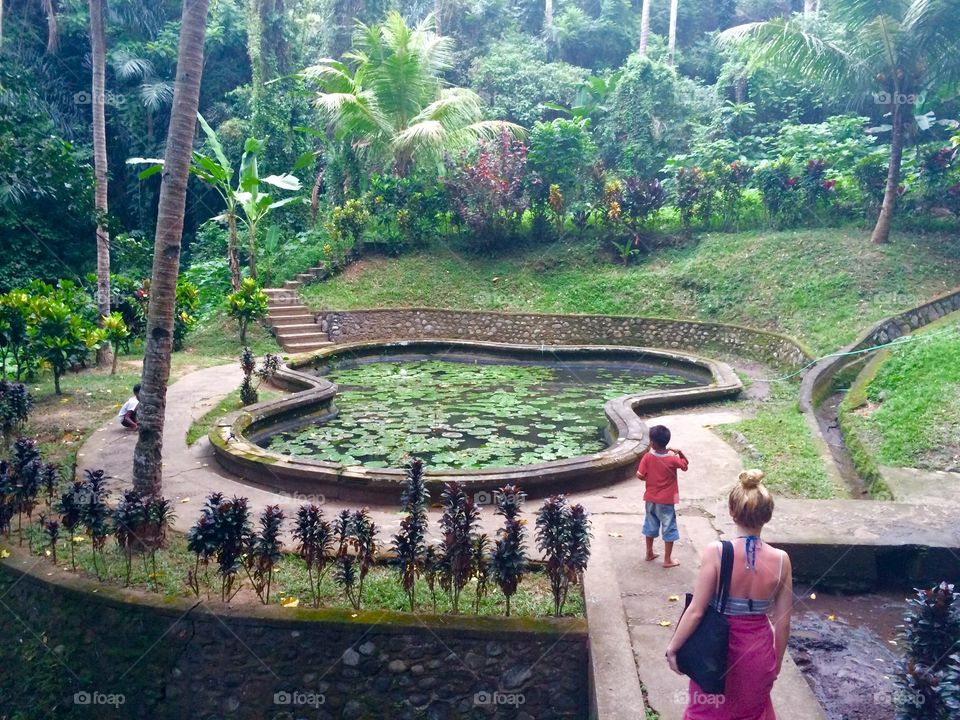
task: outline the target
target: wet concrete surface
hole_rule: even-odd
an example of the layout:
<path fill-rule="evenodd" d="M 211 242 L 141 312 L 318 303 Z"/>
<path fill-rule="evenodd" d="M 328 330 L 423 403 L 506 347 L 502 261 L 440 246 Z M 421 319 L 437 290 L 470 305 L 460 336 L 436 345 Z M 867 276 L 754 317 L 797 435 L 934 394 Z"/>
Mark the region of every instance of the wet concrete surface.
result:
<path fill-rule="evenodd" d="M 828 720 L 892 720 L 894 716 L 895 678 L 901 650 L 898 640 L 898 629 L 906 607 L 904 594 L 893 592 L 862 595 L 838 595 L 814 593 L 799 587 L 790 643 L 790 654 L 806 679 L 821 705 Z"/>

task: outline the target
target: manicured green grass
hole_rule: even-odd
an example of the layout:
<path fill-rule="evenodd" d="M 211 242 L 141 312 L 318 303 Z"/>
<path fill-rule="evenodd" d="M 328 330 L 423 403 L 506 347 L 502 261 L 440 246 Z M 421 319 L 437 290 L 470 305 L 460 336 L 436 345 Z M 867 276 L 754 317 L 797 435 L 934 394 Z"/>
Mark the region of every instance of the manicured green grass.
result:
<path fill-rule="evenodd" d="M 826 472 L 823 461 L 814 442 L 804 416 L 800 412 L 796 399 L 798 389 L 795 384 L 778 383 L 774 385 L 774 395 L 759 406 L 753 416 L 739 422 L 717 427 L 718 432 L 740 450 L 747 466 L 760 468 L 766 473 L 766 486 L 779 495 L 789 497 L 824 499 L 836 497 L 842 490 L 834 486 Z M 742 446 L 745 439 L 747 446 Z"/>
<path fill-rule="evenodd" d="M 938 469 L 960 466 L 960 435 L 957 430 L 960 425 L 960 325 L 955 321 L 932 326 L 918 336 L 922 340 L 892 350 L 864 387 L 867 404 L 862 406 L 863 394 L 857 393 L 847 398 L 845 409 L 854 429 L 881 464 L 893 466 Z"/>
<path fill-rule="evenodd" d="M 168 547 L 156 553 L 156 576 L 149 556 L 133 556 L 129 586 L 158 593 L 167 598 L 195 597 L 188 584 L 188 573 L 195 569 L 195 556 L 188 550 L 185 536 L 172 532 Z M 64 532 L 57 546 L 57 565 L 64 570 L 71 570 L 70 547 L 72 543 L 78 573 L 115 586 L 126 585 L 126 558 L 111 537 L 108 541 L 102 557 L 98 556 L 95 566 L 89 539 L 79 535 L 74 543 Z M 362 608 L 374 610 L 407 611 L 410 606 L 400 584 L 398 571 L 381 565 L 372 569 L 364 584 Z M 271 604 L 280 604 L 282 599 L 297 599 L 300 607 L 311 607 L 313 602 L 306 566 L 298 556 L 285 553 L 275 570 L 270 599 Z M 526 573 L 511 603 L 511 615 L 537 617 L 553 615 L 553 603 L 549 579 L 542 570 Z M 450 597 L 437 586 L 433 595 L 424 580 L 417 582 L 417 610 L 426 613 L 451 613 L 452 607 Z M 332 568 L 320 583 L 319 602 L 320 607 L 352 608 L 344 592 L 334 583 Z M 489 616 L 504 615 L 505 598 L 492 579 L 479 605 L 478 614 Z M 52 567 L 53 560 L 48 541 L 36 524 L 36 518 L 34 525 L 24 528 L 24 550 L 30 548 L 36 555 L 45 555 Z M 200 569 L 201 598 L 219 600 L 221 587 L 215 561 L 208 570 Z M 260 603 L 242 568 L 235 581 L 236 603 Z M 463 614 L 475 614 L 476 580 L 472 579 L 462 591 L 460 609 Z M 582 616 L 584 612 L 583 594 L 574 586 L 569 593 L 563 614 Z M 15 531 L 6 544 L 11 547 L 18 543 Z"/>
<path fill-rule="evenodd" d="M 830 352 L 847 343 L 874 322 L 960 284 L 960 249 L 945 236 L 897 234 L 888 246 L 871 245 L 867 231 L 843 228 L 705 235 L 684 247 L 658 250 L 629 267 L 616 264 L 596 243 L 567 241 L 485 257 L 465 254 L 445 245 L 395 259 L 367 258 L 330 281 L 308 286 L 302 293 L 312 308 L 333 309 L 416 306 L 467 309 L 646 315 L 731 322 L 783 332 L 802 340 L 817 354 Z"/>

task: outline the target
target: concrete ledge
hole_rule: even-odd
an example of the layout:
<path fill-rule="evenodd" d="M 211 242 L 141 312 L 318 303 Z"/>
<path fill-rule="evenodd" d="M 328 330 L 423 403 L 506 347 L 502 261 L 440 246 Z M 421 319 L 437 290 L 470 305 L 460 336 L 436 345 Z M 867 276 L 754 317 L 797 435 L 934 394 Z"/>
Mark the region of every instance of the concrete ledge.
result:
<path fill-rule="evenodd" d="M 630 475 L 649 444 L 646 425 L 637 414 L 654 408 L 736 396 L 742 389 L 741 381 L 727 364 L 687 354 L 647 348 L 596 346 L 556 346 L 546 347 L 456 340 L 363 342 L 336 346 L 294 359 L 276 376 L 276 383 L 298 392 L 289 397 L 252 406 L 220 422 L 208 435 L 218 461 L 227 469 L 265 487 L 302 492 L 321 491 L 329 497 L 368 501 L 395 500 L 406 473 L 403 469 L 368 468 L 274 453 L 257 445 L 271 433 L 311 420 L 323 422 L 335 416 L 336 386 L 304 370 L 322 368 L 333 360 L 348 358 L 357 361 L 442 352 L 483 353 L 501 358 L 553 360 L 559 357 L 578 358 L 622 357 L 651 361 L 699 374 L 711 383 L 704 387 L 658 390 L 613 399 L 605 404 L 610 447 L 596 454 L 527 466 L 454 471 L 426 471 L 430 493 L 437 497 L 444 483 L 455 480 L 469 486 L 470 491 L 492 491 L 508 484 L 520 484 L 532 498 L 600 486 L 619 481 Z"/>

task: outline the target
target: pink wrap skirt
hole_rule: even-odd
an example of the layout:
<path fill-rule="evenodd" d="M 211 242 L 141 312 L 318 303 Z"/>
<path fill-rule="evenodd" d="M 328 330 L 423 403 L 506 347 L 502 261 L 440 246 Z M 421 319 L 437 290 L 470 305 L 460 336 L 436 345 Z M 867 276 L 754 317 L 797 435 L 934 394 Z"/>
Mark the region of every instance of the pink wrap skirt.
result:
<path fill-rule="evenodd" d="M 772 627 L 767 615 L 749 615 L 745 616 L 727 616 L 730 627 L 730 636 L 725 695 L 711 695 L 704 693 L 696 683 L 691 680 L 688 693 L 688 706 L 682 720 L 777 720 L 770 695 L 776 676 L 777 661 Z"/>

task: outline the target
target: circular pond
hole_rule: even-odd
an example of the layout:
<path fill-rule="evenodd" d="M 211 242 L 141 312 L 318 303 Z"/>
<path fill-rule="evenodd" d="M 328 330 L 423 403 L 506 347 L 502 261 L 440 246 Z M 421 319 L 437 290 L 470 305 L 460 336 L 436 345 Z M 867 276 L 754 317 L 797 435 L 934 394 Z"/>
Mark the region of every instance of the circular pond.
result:
<path fill-rule="evenodd" d="M 372 468 L 403 467 L 411 456 L 421 458 L 430 469 L 463 470 L 530 465 L 596 453 L 609 446 L 604 403 L 615 398 L 656 389 L 696 387 L 710 383 L 710 374 L 645 357 L 545 360 L 537 363 L 477 353 L 470 355 L 383 357 L 372 362 L 367 359 L 344 360 L 319 370 L 323 377 L 337 385 L 337 416 L 327 421 L 313 422 L 268 437 L 260 444 L 273 452 Z"/>
<path fill-rule="evenodd" d="M 236 417 L 227 418 L 209 434 L 220 464 L 248 480 L 277 489 L 356 499 L 395 498 L 409 456 L 423 458 L 432 493 L 450 479 L 465 483 L 475 490 L 492 490 L 509 483 L 520 484 L 529 494 L 538 495 L 606 484 L 629 478 L 649 441 L 640 411 L 736 395 L 743 388 L 737 376 L 724 364 L 686 354 L 632 347 L 531 346 L 462 341 L 392 341 L 342 344 L 290 362 L 273 380 L 295 393 L 283 399 L 248 407 Z"/>

